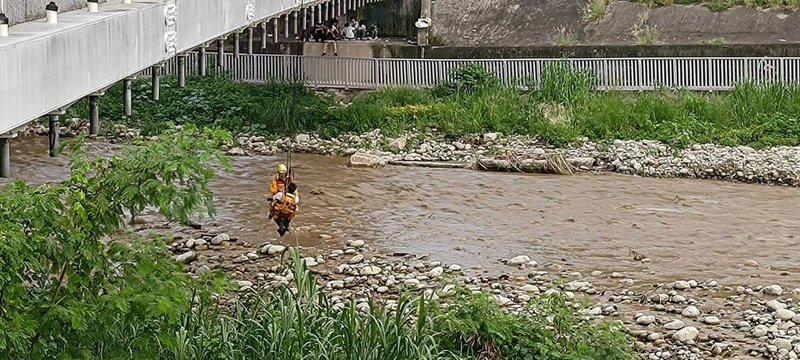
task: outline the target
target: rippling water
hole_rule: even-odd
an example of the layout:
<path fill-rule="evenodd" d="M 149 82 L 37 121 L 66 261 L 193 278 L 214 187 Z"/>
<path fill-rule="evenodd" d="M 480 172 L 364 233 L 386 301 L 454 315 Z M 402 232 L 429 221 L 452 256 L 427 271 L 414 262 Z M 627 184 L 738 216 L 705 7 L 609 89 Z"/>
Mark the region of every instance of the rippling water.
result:
<path fill-rule="evenodd" d="M 294 155 L 295 169 L 301 193 L 301 211 L 293 226 L 314 226 L 312 231 L 289 234 L 280 241 L 323 248 L 336 247 L 348 239 L 363 239 L 381 251 L 410 253 L 461 264 L 466 267 L 479 264 L 490 270 L 504 266 L 496 260 L 526 254 L 543 264 L 556 263 L 583 271 L 623 271 L 631 277 L 665 281 L 676 278 L 715 279 L 737 284 L 762 284 L 768 281 L 796 284 L 800 276 L 800 258 L 796 255 L 800 222 L 795 210 L 800 189 L 696 180 L 643 178 L 612 175 L 587 175 L 563 176 L 492 173 L 463 170 L 390 167 L 379 169 L 349 169 L 344 158 L 309 155 Z M 218 224 L 242 238 L 255 242 L 276 240 L 275 227 L 266 217 L 266 195 L 269 176 L 282 157 L 234 157 L 234 172 L 220 175 L 213 184 L 218 204 Z M 14 138 L 12 148 L 14 177 L 34 182 L 56 181 L 67 176 L 66 157 L 47 158 L 47 138 Z M 630 248 L 653 259 L 648 265 L 631 260 Z M 95 141 L 90 147 L 104 153 L 112 151 L 113 145 Z M 764 267 L 757 270 L 741 265 L 752 258 Z M 331 240 L 320 240 L 321 233 L 334 235 Z M 313 188 L 325 193 L 312 196 Z"/>

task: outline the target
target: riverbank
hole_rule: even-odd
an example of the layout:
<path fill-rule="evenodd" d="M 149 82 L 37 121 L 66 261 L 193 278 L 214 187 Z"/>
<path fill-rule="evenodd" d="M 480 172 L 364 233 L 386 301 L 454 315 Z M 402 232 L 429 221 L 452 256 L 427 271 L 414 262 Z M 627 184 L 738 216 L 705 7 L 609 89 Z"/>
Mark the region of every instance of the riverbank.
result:
<path fill-rule="evenodd" d="M 445 305 L 452 302 L 457 288 L 492 294 L 491 299 L 506 311 L 528 316 L 526 304 L 543 295 L 560 295 L 575 307 L 575 316 L 586 321 L 619 321 L 625 325 L 643 359 L 771 358 L 795 358 L 800 351 L 800 317 L 797 313 L 800 289 L 790 290 L 775 284 L 747 287 L 721 284 L 714 280 L 687 279 L 666 283 L 637 283 L 624 273 L 595 271 L 582 273 L 558 264 L 538 264 L 525 254 L 497 261 L 505 264 L 507 270 L 491 274 L 482 272 L 480 268 L 463 268 L 458 264 L 447 264 L 425 255 L 406 253 L 384 254 L 373 250 L 369 241 L 341 239 L 313 227 L 297 227 L 295 232 L 321 231 L 320 237 L 343 244 L 341 248 L 328 251 L 310 248 L 303 248 L 306 264 L 312 269 L 336 307 L 343 307 L 350 301 L 355 301 L 357 310 L 368 311 L 369 307 L 382 305 L 394 310 L 402 295 L 419 294 Z M 170 246 L 177 259 L 187 263 L 187 271 L 197 274 L 220 268 L 237 279 L 241 291 L 264 289 L 293 282 L 293 275 L 288 269 L 279 266 L 290 246 L 275 240 L 257 243 L 243 242 L 230 235 L 215 233 L 213 228 L 200 230 L 184 229 Z M 651 260 L 632 252 L 634 260 L 647 264 Z M 745 266 L 758 267 L 753 261 Z"/>
<path fill-rule="evenodd" d="M 493 133 L 476 134 L 453 139 L 439 132 L 408 132 L 399 136 L 389 136 L 377 129 L 362 134 L 345 134 L 329 138 L 314 134 L 304 134 L 276 139 L 253 135 L 241 135 L 223 148 L 230 156 L 271 155 L 289 151 L 323 155 L 348 156 L 360 152 L 379 156 L 384 164 L 392 162 L 413 165 L 420 162 L 450 162 L 477 169 L 478 160 L 499 159 L 508 160 L 513 163 L 547 154 L 556 154 L 579 163 L 575 170 L 580 171 L 609 172 L 638 176 L 662 178 L 690 178 L 794 186 L 800 186 L 800 146 L 782 146 L 756 149 L 748 146 L 726 146 L 711 144 L 695 144 L 685 148 L 677 148 L 657 141 L 647 140 L 616 140 L 608 142 L 594 142 L 584 138 L 577 142 L 558 147 L 543 142 L 536 137 Z M 110 135 L 113 142 L 140 136 L 141 131 L 120 124 L 114 126 Z M 61 135 L 68 136 L 87 130 L 87 120 L 75 118 L 67 120 Z M 47 128 L 40 124 L 31 124 L 22 133 L 42 136 L 47 134 Z"/>

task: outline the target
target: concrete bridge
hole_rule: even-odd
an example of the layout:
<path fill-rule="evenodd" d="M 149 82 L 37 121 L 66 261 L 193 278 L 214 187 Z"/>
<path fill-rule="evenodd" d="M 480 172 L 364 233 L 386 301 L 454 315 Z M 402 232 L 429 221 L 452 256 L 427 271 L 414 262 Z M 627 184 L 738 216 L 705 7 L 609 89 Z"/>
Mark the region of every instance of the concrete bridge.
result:
<path fill-rule="evenodd" d="M 56 0 L 47 5 L 42 1 L 18 0 L 0 0 L 0 20 L 0 176 L 8 176 L 10 172 L 10 141 L 24 125 L 45 115 L 49 116 L 51 156 L 58 143 L 59 116 L 72 104 L 86 96 L 90 98 L 90 133 L 97 134 L 100 98 L 106 89 L 122 80 L 126 85 L 126 111 L 130 112 L 130 86 L 132 77 L 146 69 L 160 69 L 165 61 L 175 59 L 178 73 L 185 74 L 188 51 L 204 54 L 211 43 L 216 42 L 222 52 L 227 38 L 234 37 L 235 52 L 239 50 L 239 37 L 247 35 L 252 52 L 254 32 L 260 29 L 263 48 L 269 38 L 276 42 L 281 36 L 288 38 L 301 33 L 307 24 L 344 16 L 363 6 L 384 0 L 124 0 L 100 1 Z M 153 98 L 158 99 L 159 77 L 160 71 L 153 71 Z M 207 56 L 197 56 L 197 69 L 202 74 L 206 73 Z M 36 19 L 45 14 L 47 19 Z"/>

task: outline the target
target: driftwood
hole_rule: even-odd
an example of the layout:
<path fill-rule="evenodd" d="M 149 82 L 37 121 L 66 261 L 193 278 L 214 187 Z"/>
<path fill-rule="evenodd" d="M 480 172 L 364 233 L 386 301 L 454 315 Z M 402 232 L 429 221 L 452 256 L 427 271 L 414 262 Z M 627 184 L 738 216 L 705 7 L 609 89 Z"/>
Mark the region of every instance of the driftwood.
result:
<path fill-rule="evenodd" d="M 465 163 L 443 162 L 417 161 L 401 161 L 393 160 L 388 162 L 389 165 L 404 166 L 424 167 L 433 168 L 458 169 L 467 168 L 471 166 Z"/>
<path fill-rule="evenodd" d="M 509 172 L 541 173 L 572 174 L 576 168 L 581 169 L 591 168 L 594 163 L 594 158 L 564 158 L 559 155 L 545 155 L 537 158 L 511 159 L 493 158 L 487 158 L 479 159 L 476 166 L 478 170 Z"/>

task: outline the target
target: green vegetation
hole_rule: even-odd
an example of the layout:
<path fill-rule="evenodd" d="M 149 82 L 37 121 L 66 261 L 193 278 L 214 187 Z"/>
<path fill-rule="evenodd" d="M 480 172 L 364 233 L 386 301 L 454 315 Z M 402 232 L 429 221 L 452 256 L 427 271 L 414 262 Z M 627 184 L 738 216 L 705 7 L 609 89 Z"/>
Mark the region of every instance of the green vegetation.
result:
<path fill-rule="evenodd" d="M 594 23 L 598 22 L 602 20 L 609 14 L 611 5 L 613 4 L 613 0 L 589 0 L 584 12 L 583 16 L 584 20 L 590 23 Z"/>
<path fill-rule="evenodd" d="M 642 93 L 594 90 L 594 74 L 573 70 L 564 61 L 546 67 L 539 82 L 529 84 L 530 90 L 522 91 L 518 88 L 500 84 L 497 78 L 477 64 L 466 65 L 453 72 L 452 80 L 431 89 L 394 88 L 364 93 L 356 97 L 350 105 L 342 105 L 333 95 L 311 91 L 297 84 L 241 84 L 223 78 L 191 78 L 187 88 L 178 89 L 173 78 L 164 79 L 161 102 L 149 101 L 147 80 L 137 82 L 133 117 L 122 117 L 121 89 L 113 87 L 103 99 L 103 116 L 142 129 L 146 133 L 159 133 L 170 122 L 220 127 L 233 132 L 279 135 L 297 132 L 318 132 L 327 137 L 349 132 L 364 132 L 380 128 L 386 133 L 395 134 L 411 129 L 436 129 L 452 136 L 486 132 L 533 135 L 550 144 L 562 145 L 584 136 L 597 141 L 617 139 L 646 139 L 657 140 L 680 147 L 695 143 L 761 146 L 800 145 L 800 86 L 796 84 L 739 84 L 733 91 L 724 93 L 703 93 L 666 89 Z M 73 116 L 86 116 L 86 103 L 75 106 Z"/>
<path fill-rule="evenodd" d="M 553 36 L 553 44 L 557 46 L 575 46 L 578 42 L 573 31 L 569 30 L 567 27 L 563 25 L 555 28 L 555 33 Z"/>
<path fill-rule="evenodd" d="M 232 288 L 230 281 L 218 271 L 191 278 L 171 257 L 160 240 L 137 238 L 124 233 L 124 218 L 146 206 L 155 207 L 171 221 L 186 221 L 197 212 L 214 214 L 212 195 L 207 188 L 215 165 L 230 166 L 217 149 L 222 142 L 231 141 L 228 133 L 189 125 L 177 130 L 164 130 L 157 141 L 137 142 L 110 158 L 92 156 L 82 151 L 82 138 L 69 146 L 71 173 L 66 181 L 38 186 L 17 182 L 0 187 L 0 348 L 0 359 L 199 359 L 216 360 L 249 359 L 293 359 L 379 360 L 414 359 L 531 359 L 552 360 L 598 358 L 626 360 L 635 358 L 625 332 L 614 325 L 583 322 L 573 315 L 573 307 L 557 297 L 546 296 L 536 300 L 528 308 L 536 316 L 529 318 L 508 314 L 485 295 L 459 294 L 449 306 L 412 295 L 402 297 L 392 311 L 374 303 L 366 310 L 351 302 L 340 308 L 331 303 L 296 252 L 292 251 L 294 283 L 260 292 L 249 290 L 236 295 L 223 293 Z"/>
<path fill-rule="evenodd" d="M 787 8 L 796 8 L 800 7 L 800 0 L 631 0 L 631 1 L 645 4 L 649 6 L 689 5 L 701 5 L 706 7 L 713 11 L 723 11 L 738 6 L 757 9 L 786 7 Z"/>

